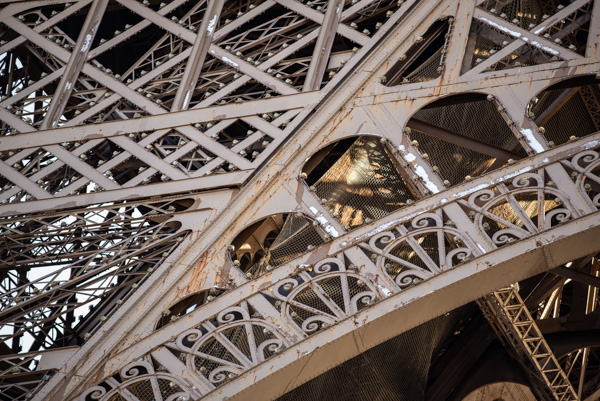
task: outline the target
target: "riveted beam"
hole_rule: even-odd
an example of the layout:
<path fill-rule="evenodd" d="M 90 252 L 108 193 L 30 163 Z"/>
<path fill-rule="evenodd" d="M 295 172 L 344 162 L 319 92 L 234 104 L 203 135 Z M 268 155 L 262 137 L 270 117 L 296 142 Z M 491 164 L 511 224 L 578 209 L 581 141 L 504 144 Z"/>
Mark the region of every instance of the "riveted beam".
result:
<path fill-rule="evenodd" d="M 45 129 L 56 126 L 72 93 L 92 45 L 109 0 L 94 0 L 90 7 L 86 18 L 81 29 L 77 42 L 66 66 L 65 71 L 61 78 L 40 129 Z"/>
<path fill-rule="evenodd" d="M 207 2 L 207 9 L 205 10 L 204 17 L 198 31 L 198 34 L 193 46 L 190 57 L 188 58 L 186 68 L 182 77 L 171 107 L 171 111 L 185 110 L 188 106 L 194 91 L 208 52 L 209 47 L 213 39 L 223 6 L 225 0 L 215 0 Z"/>

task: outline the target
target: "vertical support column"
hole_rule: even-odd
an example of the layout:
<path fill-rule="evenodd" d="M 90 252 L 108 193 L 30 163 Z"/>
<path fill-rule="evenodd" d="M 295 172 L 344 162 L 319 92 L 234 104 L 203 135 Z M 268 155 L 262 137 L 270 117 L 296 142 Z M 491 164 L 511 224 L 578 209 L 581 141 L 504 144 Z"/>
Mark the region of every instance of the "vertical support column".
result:
<path fill-rule="evenodd" d="M 324 19 L 319 31 L 319 35 L 316 42 L 312 58 L 302 91 L 311 91 L 319 89 L 328 63 L 331 50 L 335 37 L 338 25 L 342 15 L 344 0 L 329 0 L 328 5 Z"/>
<path fill-rule="evenodd" d="M 212 0 L 207 2 L 207 6 L 191 54 L 187 62 L 186 68 L 175 96 L 171 109 L 172 111 L 187 110 L 194 91 L 211 43 L 212 42 L 224 3 L 224 0 Z"/>
<path fill-rule="evenodd" d="M 108 0 L 94 0 L 91 6 L 75 46 L 66 67 L 65 72 L 60 81 L 41 126 L 41 130 L 55 127 L 62 114 L 85 63 L 89 52 L 108 3 Z"/>

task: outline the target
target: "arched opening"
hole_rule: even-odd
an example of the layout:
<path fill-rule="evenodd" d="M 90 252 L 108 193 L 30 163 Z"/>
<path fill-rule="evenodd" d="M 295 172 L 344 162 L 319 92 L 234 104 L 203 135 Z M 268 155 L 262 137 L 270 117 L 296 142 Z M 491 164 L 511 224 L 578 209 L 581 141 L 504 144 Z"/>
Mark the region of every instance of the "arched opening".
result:
<path fill-rule="evenodd" d="M 428 158 L 434 170 L 438 172 L 448 185 L 455 185 L 470 177 L 475 177 L 502 166 L 510 159 L 518 159 L 528 156 L 502 114 L 505 110 L 493 97 L 478 93 L 465 93 L 442 98 L 427 105 L 413 115 L 407 124 L 407 132 L 414 145 L 418 146 L 424 157 Z"/>
<path fill-rule="evenodd" d="M 257 277 L 274 267 L 296 258 L 308 250 L 323 243 L 327 237 L 318 226 L 317 222 L 299 213 L 281 213 L 269 216 L 256 222 L 245 229 L 235 238 L 230 246 L 230 255 L 235 264 L 250 277 Z"/>
<path fill-rule="evenodd" d="M 338 220 L 343 225 L 349 228 L 358 226 L 369 220 L 380 218 L 402 207 L 410 200 L 418 198 L 418 192 L 385 146 L 378 137 L 364 135 L 345 139 L 331 144 L 317 152 L 303 166 L 303 176 L 313 192 Z"/>
<path fill-rule="evenodd" d="M 530 388 L 522 384 L 518 383 L 503 381 L 505 382 L 499 382 L 487 384 L 482 386 L 468 394 L 462 401 L 474 401 L 484 399 L 494 401 L 532 401 L 536 400 L 536 397 Z"/>
<path fill-rule="evenodd" d="M 193 311 L 208 302 L 209 302 L 226 291 L 226 290 L 214 287 L 210 289 L 191 294 L 162 312 L 162 314 L 156 325 L 156 329 L 159 329 L 174 320 Z"/>
<path fill-rule="evenodd" d="M 567 142 L 572 136 L 579 137 L 588 135 L 600 130 L 600 81 L 594 76 L 580 76 L 559 82 L 545 89 L 532 99 L 529 105 L 530 115 L 550 144 L 559 145 Z"/>

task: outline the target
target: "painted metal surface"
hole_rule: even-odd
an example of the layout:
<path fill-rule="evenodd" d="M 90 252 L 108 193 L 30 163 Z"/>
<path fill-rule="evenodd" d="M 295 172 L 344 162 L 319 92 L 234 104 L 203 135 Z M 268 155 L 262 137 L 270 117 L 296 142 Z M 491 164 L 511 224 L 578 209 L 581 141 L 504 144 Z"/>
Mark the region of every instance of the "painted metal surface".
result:
<path fill-rule="evenodd" d="M 539 23 L 525 28 L 474 1 L 355 1 L 301 2 L 282 0 L 240 4 L 226 1 L 200 2 L 186 9 L 182 0 L 168 2 L 123 0 L 107 2 L 1 1 L 0 22 L 10 35 L 0 46 L 8 72 L 8 55 L 25 47 L 45 60 L 48 71 L 34 79 L 3 78 L 4 95 L 0 102 L 0 174 L 6 183 L 0 194 L 0 224 L 8 234 L 13 223 L 38 220 L 53 230 L 62 230 L 46 220 L 80 216 L 96 242 L 105 238 L 85 216 L 103 214 L 101 225 L 117 224 L 123 229 L 140 214 L 152 222 L 180 221 L 173 240 L 189 233 L 122 302 L 90 320 L 78 350 L 37 387 L 34 399 L 75 399 L 93 387 L 102 398 L 120 391 L 131 399 L 128 384 L 146 381 L 157 398 L 169 382 L 179 395 L 210 399 L 262 396 L 273 399 L 326 370 L 414 326 L 518 280 L 596 250 L 599 196 L 595 187 L 600 139 L 596 133 L 553 148 L 529 113 L 529 100 L 554 83 L 575 75 L 595 75 L 598 69 L 599 2 L 579 0 L 556 10 Z M 515 146 L 528 156 L 450 188 L 406 133 L 415 112 L 446 95 L 469 92 L 486 93 L 513 132 Z M 301 178 L 304 162 L 324 146 L 354 135 L 378 135 L 418 193 L 417 201 L 349 232 Z M 255 221 L 272 214 L 298 212 L 317 220 L 324 230 L 337 233 L 329 242 L 252 281 L 229 260 L 227 248 L 236 234 Z M 447 17 L 455 18 L 437 79 L 385 87 L 380 80 L 422 37 L 432 23 Z M 33 293 L 34 282 L 5 288 L 3 314 L 16 321 L 26 315 L 25 305 L 62 296 L 86 274 L 84 263 L 71 280 L 48 280 L 40 294 Z M 215 286 L 231 290 L 207 304 L 156 331 L 154 326 L 162 311 L 188 294 Z M 161 38 L 147 44 L 146 54 L 119 75 L 98 60 L 119 51 L 147 28 L 161 31 Z M 136 14 L 135 21 L 116 31 L 112 38 L 91 37 L 92 44 L 81 52 L 105 5 Z M 472 22 L 513 38 L 475 66 L 470 32 Z M 590 25 L 587 43 L 577 52 L 561 42 L 577 24 L 560 25 L 578 11 Z M 248 357 L 221 334 L 228 330 L 255 330 L 264 333 L 263 340 L 253 339 Z M 504 59 L 525 45 L 550 55 L 547 61 L 528 66 L 509 64 Z M 208 341 L 221 342 L 240 362 L 227 364 L 213 355 L 213 366 L 197 360 L 210 358 L 198 351 Z M 334 303 L 319 283 L 332 277 L 344 284 L 344 304 Z M 330 312 L 321 315 L 297 298 L 309 288 L 326 303 Z M 450 243 L 451 253 L 441 246 L 434 258 L 418 245 L 425 234 Z M 80 14 L 88 16 L 81 34 L 65 35 L 58 24 Z M 494 149 L 464 137 L 459 142 L 507 160 L 517 157 L 511 151 Z M 397 259 L 389 250 L 401 246 L 411 247 L 426 267 Z M 536 218 L 517 201 L 523 193 L 536 194 L 542 202 Z M 493 210 L 499 203 L 517 214 L 524 225 L 512 226 Z M 134 204 L 137 212 L 119 221 L 105 217 L 122 205 Z M 153 204 L 192 198 L 190 209 L 172 211 Z M 31 355 L 16 348 L 12 358 L 29 370 Z M 248 127 L 248 135 L 223 140 L 237 123 Z M 8 252 L 27 254 L 36 246 L 7 245 Z M 134 160 L 136 173 L 125 180 L 115 179 Z M 51 91 L 56 82 L 74 82 L 70 92 Z M 49 177 L 63 170 L 70 179 L 58 186 Z M 98 251 L 97 264 L 108 271 L 102 259 L 120 255 L 115 247 L 110 257 Z M 81 226 L 68 221 L 63 233 L 74 235 Z M 506 225 L 505 231 L 487 229 L 489 219 Z M 107 141 L 112 148 L 104 159 L 95 158 Z M 47 240 L 49 234 L 41 230 L 26 237 Z M 450 132 L 435 132 L 452 142 Z M 387 266 L 404 265 L 399 274 Z"/>

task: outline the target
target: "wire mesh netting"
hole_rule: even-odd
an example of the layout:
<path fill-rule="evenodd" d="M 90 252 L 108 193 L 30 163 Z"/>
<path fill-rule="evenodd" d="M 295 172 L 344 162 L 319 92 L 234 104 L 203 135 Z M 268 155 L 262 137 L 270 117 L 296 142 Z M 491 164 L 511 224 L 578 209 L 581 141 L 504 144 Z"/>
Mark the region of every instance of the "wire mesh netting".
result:
<path fill-rule="evenodd" d="M 445 54 L 448 46 L 452 28 L 452 24 L 449 19 L 437 20 L 422 36 L 421 35 L 398 62 L 391 67 L 385 77 L 388 86 L 392 86 L 409 83 L 430 81 L 439 77 L 443 69 L 445 60 Z"/>
<path fill-rule="evenodd" d="M 321 237 L 315 228 L 312 221 L 303 216 L 294 214 L 289 214 L 280 232 L 267 252 L 270 256 L 269 262 L 273 265 L 279 265 L 295 258 L 306 251 L 309 245 L 317 245 L 323 242 Z"/>
<path fill-rule="evenodd" d="M 404 182 L 393 161 L 384 147 L 377 138 L 364 136 L 358 138 L 334 164 L 311 187 L 319 198 L 323 200 L 331 212 L 343 225 L 351 227 L 358 226 L 364 223 L 366 219 L 378 219 L 402 207 L 411 196 L 408 186 Z"/>
<path fill-rule="evenodd" d="M 107 400 L 109 401 L 130 401 L 128 400 L 119 394 L 116 394 L 114 395 Z"/>
<path fill-rule="evenodd" d="M 143 380 L 135 383 L 127 387 L 127 391 L 134 395 L 138 400 L 143 401 L 150 400 L 154 400 L 154 392 L 151 384 L 149 380 Z"/>
<path fill-rule="evenodd" d="M 452 314 L 437 318 L 393 338 L 341 364 L 284 395 L 278 398 L 277 401 L 331 400 L 350 401 L 376 400 L 381 401 L 420 401 L 424 399 L 428 376 L 432 358 L 445 340 L 452 333 L 456 323 L 456 316 Z"/>
<path fill-rule="evenodd" d="M 264 274 L 269 268 L 283 264 L 294 259 L 313 247 L 324 243 L 324 238 L 314 221 L 299 213 L 288 213 L 290 214 L 275 215 L 253 225 L 239 235 L 234 241 L 237 245 L 237 252 L 231 256 L 245 273 L 255 277 Z"/>
<path fill-rule="evenodd" d="M 441 65 L 442 58 L 443 52 L 443 48 L 440 48 L 428 58 L 425 62 L 420 65 L 412 72 L 405 77 L 406 81 L 411 83 L 418 82 L 424 82 L 432 80 L 440 76 L 442 66 Z"/>
<path fill-rule="evenodd" d="M 498 14 L 503 18 L 514 23 L 523 28 L 528 28 L 530 24 L 536 25 L 542 20 L 542 16 L 548 11 L 552 11 L 556 7 L 554 3 L 558 4 L 562 1 L 529 0 L 516 0 L 512 1 L 498 0 L 486 0 L 481 5 L 481 7 Z"/>
<path fill-rule="evenodd" d="M 474 21 L 471 26 L 470 35 L 475 41 L 473 53 L 469 68 L 473 68 L 477 64 L 482 62 L 514 40 L 514 38 L 503 32 L 479 21 Z"/>
<path fill-rule="evenodd" d="M 538 97 L 539 101 L 532 108 L 538 126 L 543 126 L 545 130 L 544 136 L 555 144 L 559 145 L 567 142 L 571 136 L 581 137 L 600 130 L 600 90 L 597 85 L 586 85 L 578 87 L 544 90 Z"/>
<path fill-rule="evenodd" d="M 468 138 L 476 140 L 501 149 L 511 150 L 525 157 L 527 153 L 522 149 L 508 125 L 496 108 L 494 102 L 483 100 L 446 105 L 442 107 L 429 107 L 422 109 L 415 114 L 413 118 Z M 474 177 L 483 174 L 493 166 L 496 159 L 488 155 L 446 141 L 418 130 L 414 130 L 409 134 L 410 140 L 416 140 L 422 152 L 428 154 L 431 164 L 439 168 L 440 175 L 452 185 L 462 182 L 466 176 Z"/>
<path fill-rule="evenodd" d="M 191 312 L 225 292 L 226 290 L 214 287 L 209 290 L 202 291 L 189 295 L 180 301 L 163 311 L 161 318 L 157 321 L 156 329 L 159 329 L 172 321 Z"/>
<path fill-rule="evenodd" d="M 498 62 L 489 67 L 489 70 L 496 71 L 519 67 L 524 67 L 542 64 L 562 60 L 557 56 L 545 51 L 544 51 L 537 47 L 529 44 L 525 44 L 517 49 L 511 54 L 503 58 Z"/>

